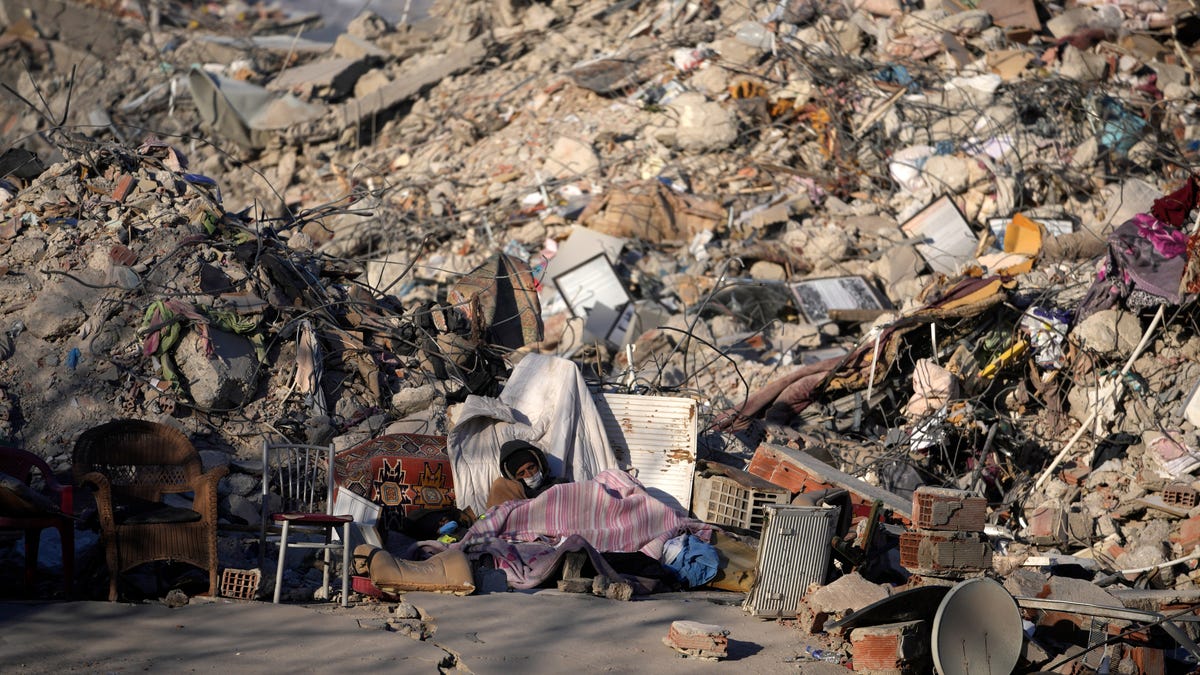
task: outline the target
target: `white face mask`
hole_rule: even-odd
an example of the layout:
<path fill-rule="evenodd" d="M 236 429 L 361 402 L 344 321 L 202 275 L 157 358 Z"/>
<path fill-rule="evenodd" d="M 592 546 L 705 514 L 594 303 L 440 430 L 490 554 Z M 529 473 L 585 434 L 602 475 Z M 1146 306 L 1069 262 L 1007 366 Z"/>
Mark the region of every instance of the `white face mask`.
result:
<path fill-rule="evenodd" d="M 531 489 L 536 489 L 543 483 L 543 475 L 541 471 L 538 472 L 527 478 L 522 479 L 526 486 Z"/>

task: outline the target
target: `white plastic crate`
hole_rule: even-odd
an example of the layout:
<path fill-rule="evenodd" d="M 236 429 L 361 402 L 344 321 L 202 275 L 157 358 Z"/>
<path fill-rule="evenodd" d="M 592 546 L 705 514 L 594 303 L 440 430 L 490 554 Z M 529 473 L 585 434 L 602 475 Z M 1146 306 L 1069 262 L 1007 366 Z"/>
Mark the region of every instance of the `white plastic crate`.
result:
<path fill-rule="evenodd" d="M 708 523 L 737 527 L 761 533 L 765 520 L 765 510 L 768 505 L 785 504 L 790 503 L 791 493 L 785 488 L 771 485 L 749 474 L 745 474 L 746 479 L 738 480 L 728 475 L 717 475 L 705 476 L 698 473 L 694 481 L 692 505 L 695 517 Z M 746 472 L 735 472 L 742 475 Z"/>

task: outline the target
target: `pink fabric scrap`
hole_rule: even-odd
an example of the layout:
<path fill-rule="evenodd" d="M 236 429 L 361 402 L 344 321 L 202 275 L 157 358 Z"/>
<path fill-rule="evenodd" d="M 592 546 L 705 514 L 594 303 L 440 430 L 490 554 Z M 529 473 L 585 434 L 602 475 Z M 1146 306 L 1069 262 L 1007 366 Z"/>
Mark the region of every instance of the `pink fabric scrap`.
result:
<path fill-rule="evenodd" d="M 1147 212 L 1134 215 L 1133 219 L 1138 229 L 1138 234 L 1150 241 L 1157 252 L 1166 258 L 1174 258 L 1186 254 L 1188 238 L 1185 233 L 1159 220 Z"/>

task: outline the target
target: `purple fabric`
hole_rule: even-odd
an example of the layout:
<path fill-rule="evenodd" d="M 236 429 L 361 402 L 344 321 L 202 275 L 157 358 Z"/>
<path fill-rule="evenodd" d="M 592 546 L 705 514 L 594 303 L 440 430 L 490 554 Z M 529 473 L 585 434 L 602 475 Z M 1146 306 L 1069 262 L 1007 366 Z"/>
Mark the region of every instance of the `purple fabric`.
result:
<path fill-rule="evenodd" d="M 1179 292 L 1187 257 L 1183 255 L 1167 256 L 1160 252 L 1154 241 L 1142 234 L 1143 225 L 1135 217 L 1114 230 L 1108 237 L 1108 254 L 1101 262 L 1097 272 L 1097 278 L 1082 301 L 1077 321 L 1081 321 L 1095 312 L 1122 304 L 1128 309 L 1135 310 L 1160 304 L 1178 305 L 1182 299 Z"/>
<path fill-rule="evenodd" d="M 1149 241 L 1160 255 L 1165 258 L 1174 258 L 1185 254 L 1188 241 L 1187 235 L 1182 231 L 1162 222 L 1150 214 L 1141 213 L 1134 216 L 1132 220 L 1137 227 L 1138 234 Z"/>
<path fill-rule="evenodd" d="M 497 538 L 478 540 L 462 547 L 470 560 L 478 560 L 486 555 L 491 557 L 495 568 L 505 572 L 510 587 L 518 589 L 528 589 L 535 588 L 554 575 L 564 555 L 574 551 L 583 551 L 587 554 L 594 569 L 600 574 L 612 579 L 624 579 L 633 585 L 635 593 L 644 595 L 658 590 L 657 581 L 622 575 L 613 569 L 606 559 L 581 536 L 572 534 L 556 545 L 540 542 L 513 543 Z"/>
<path fill-rule="evenodd" d="M 680 534 L 691 533 L 706 541 L 711 538 L 712 526 L 686 516 L 649 495 L 638 481 L 622 471 L 605 470 L 592 480 L 558 485 L 534 499 L 508 502 L 492 509 L 473 525 L 458 544 L 475 560 L 485 554 L 493 556 L 496 567 L 505 571 L 513 588 L 532 588 L 546 579 L 554 570 L 562 554 L 570 550 L 587 550 L 600 573 L 612 570 L 596 552 L 641 552 L 657 560 L 661 558 L 664 542 Z"/>

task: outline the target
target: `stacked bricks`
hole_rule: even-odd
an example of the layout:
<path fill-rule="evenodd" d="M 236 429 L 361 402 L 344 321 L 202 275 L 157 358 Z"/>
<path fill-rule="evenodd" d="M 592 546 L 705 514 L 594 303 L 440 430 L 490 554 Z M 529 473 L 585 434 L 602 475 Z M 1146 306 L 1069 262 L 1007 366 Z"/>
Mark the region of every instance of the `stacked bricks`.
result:
<path fill-rule="evenodd" d="M 914 528 L 902 534 L 900 540 L 901 565 L 915 573 L 926 576 L 956 577 L 962 573 L 977 572 L 992 568 L 992 549 L 983 533 L 987 511 L 986 500 L 964 491 L 930 487 L 920 487 L 914 492 L 912 518 Z"/>

